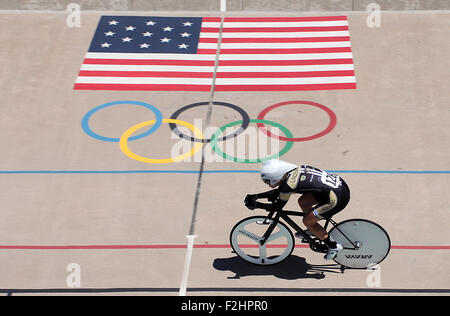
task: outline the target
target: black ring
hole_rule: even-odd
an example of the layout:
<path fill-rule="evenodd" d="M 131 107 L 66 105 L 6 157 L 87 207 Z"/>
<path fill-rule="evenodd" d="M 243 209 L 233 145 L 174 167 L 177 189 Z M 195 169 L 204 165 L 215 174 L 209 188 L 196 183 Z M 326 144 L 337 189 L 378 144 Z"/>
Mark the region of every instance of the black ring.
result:
<path fill-rule="evenodd" d="M 245 131 L 248 126 L 250 122 L 250 118 L 246 111 L 239 107 L 233 104 L 222 102 L 213 101 L 212 104 L 232 108 L 240 114 L 242 118 L 242 125 L 238 130 L 231 134 L 227 135 L 217 141 L 224 141 L 230 138 L 235 137 Z M 210 143 L 211 139 L 198 139 L 194 137 L 187 136 L 179 131 L 175 123 L 170 123 L 169 125 L 170 129 L 179 137 L 194 142 Z M 179 109 L 171 115 L 170 119 L 176 119 L 184 111 L 194 107 L 206 105 L 210 105 L 210 102 L 200 102 L 192 104 L 183 107 Z"/>

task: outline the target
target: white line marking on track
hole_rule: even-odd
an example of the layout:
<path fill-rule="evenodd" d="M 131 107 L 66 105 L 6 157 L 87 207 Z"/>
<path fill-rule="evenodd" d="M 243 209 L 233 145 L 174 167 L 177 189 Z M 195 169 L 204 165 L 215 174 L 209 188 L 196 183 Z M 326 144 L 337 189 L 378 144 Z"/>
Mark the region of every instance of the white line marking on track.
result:
<path fill-rule="evenodd" d="M 192 254 L 194 243 L 194 239 L 198 237 L 197 235 L 187 235 L 188 242 L 187 246 L 187 250 L 184 269 L 183 274 L 181 285 L 180 284 L 179 296 L 186 296 L 187 283 L 189 274 L 191 260 L 192 258 Z"/>
<path fill-rule="evenodd" d="M 226 12 L 227 10 L 227 0 L 220 0 L 220 11 L 222 12 Z"/>

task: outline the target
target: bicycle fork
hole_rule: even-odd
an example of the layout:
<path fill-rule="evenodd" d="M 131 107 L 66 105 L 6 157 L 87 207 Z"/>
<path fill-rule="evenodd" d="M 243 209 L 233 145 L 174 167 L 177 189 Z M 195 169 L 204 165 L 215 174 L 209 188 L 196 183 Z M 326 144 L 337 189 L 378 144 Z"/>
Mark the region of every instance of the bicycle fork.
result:
<path fill-rule="evenodd" d="M 266 218 L 262 224 L 264 224 L 268 221 L 271 221 L 271 223 L 268 228 L 266 232 L 264 234 L 262 238 L 259 242 L 261 246 L 264 246 L 270 236 L 277 225 L 280 217 L 281 216 L 280 212 L 277 212 L 277 214 L 274 219 L 272 217 L 274 213 L 274 211 L 271 211 Z"/>

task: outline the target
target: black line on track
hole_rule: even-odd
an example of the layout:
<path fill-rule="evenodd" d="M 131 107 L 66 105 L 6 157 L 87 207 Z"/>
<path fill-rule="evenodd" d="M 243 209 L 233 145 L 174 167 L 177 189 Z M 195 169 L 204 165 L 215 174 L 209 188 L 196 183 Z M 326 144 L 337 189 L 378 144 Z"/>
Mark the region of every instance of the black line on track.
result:
<path fill-rule="evenodd" d="M 407 289 L 385 288 L 293 288 L 253 287 L 243 288 L 221 287 L 196 287 L 194 288 L 187 288 L 187 292 L 191 292 L 199 293 L 203 292 L 207 293 L 214 292 L 225 293 L 223 292 L 240 293 L 262 292 L 273 293 L 386 293 L 419 294 L 450 294 L 450 289 L 421 289 L 413 288 Z M 84 293 L 91 294 L 108 293 L 178 293 L 179 288 L 48 288 L 46 289 L 0 289 L 0 293 L 10 296 L 14 294 L 50 294 L 65 293 L 69 294 Z"/>

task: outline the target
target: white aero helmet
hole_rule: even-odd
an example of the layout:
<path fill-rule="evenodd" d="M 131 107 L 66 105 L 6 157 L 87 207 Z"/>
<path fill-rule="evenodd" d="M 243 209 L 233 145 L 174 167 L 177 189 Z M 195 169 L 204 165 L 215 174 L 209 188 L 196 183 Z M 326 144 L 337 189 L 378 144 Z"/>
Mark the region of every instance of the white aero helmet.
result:
<path fill-rule="evenodd" d="M 267 161 L 263 164 L 260 172 L 261 178 L 263 182 L 272 186 L 276 185 L 282 179 L 285 174 L 292 171 L 299 166 L 280 160 L 273 159 Z"/>

